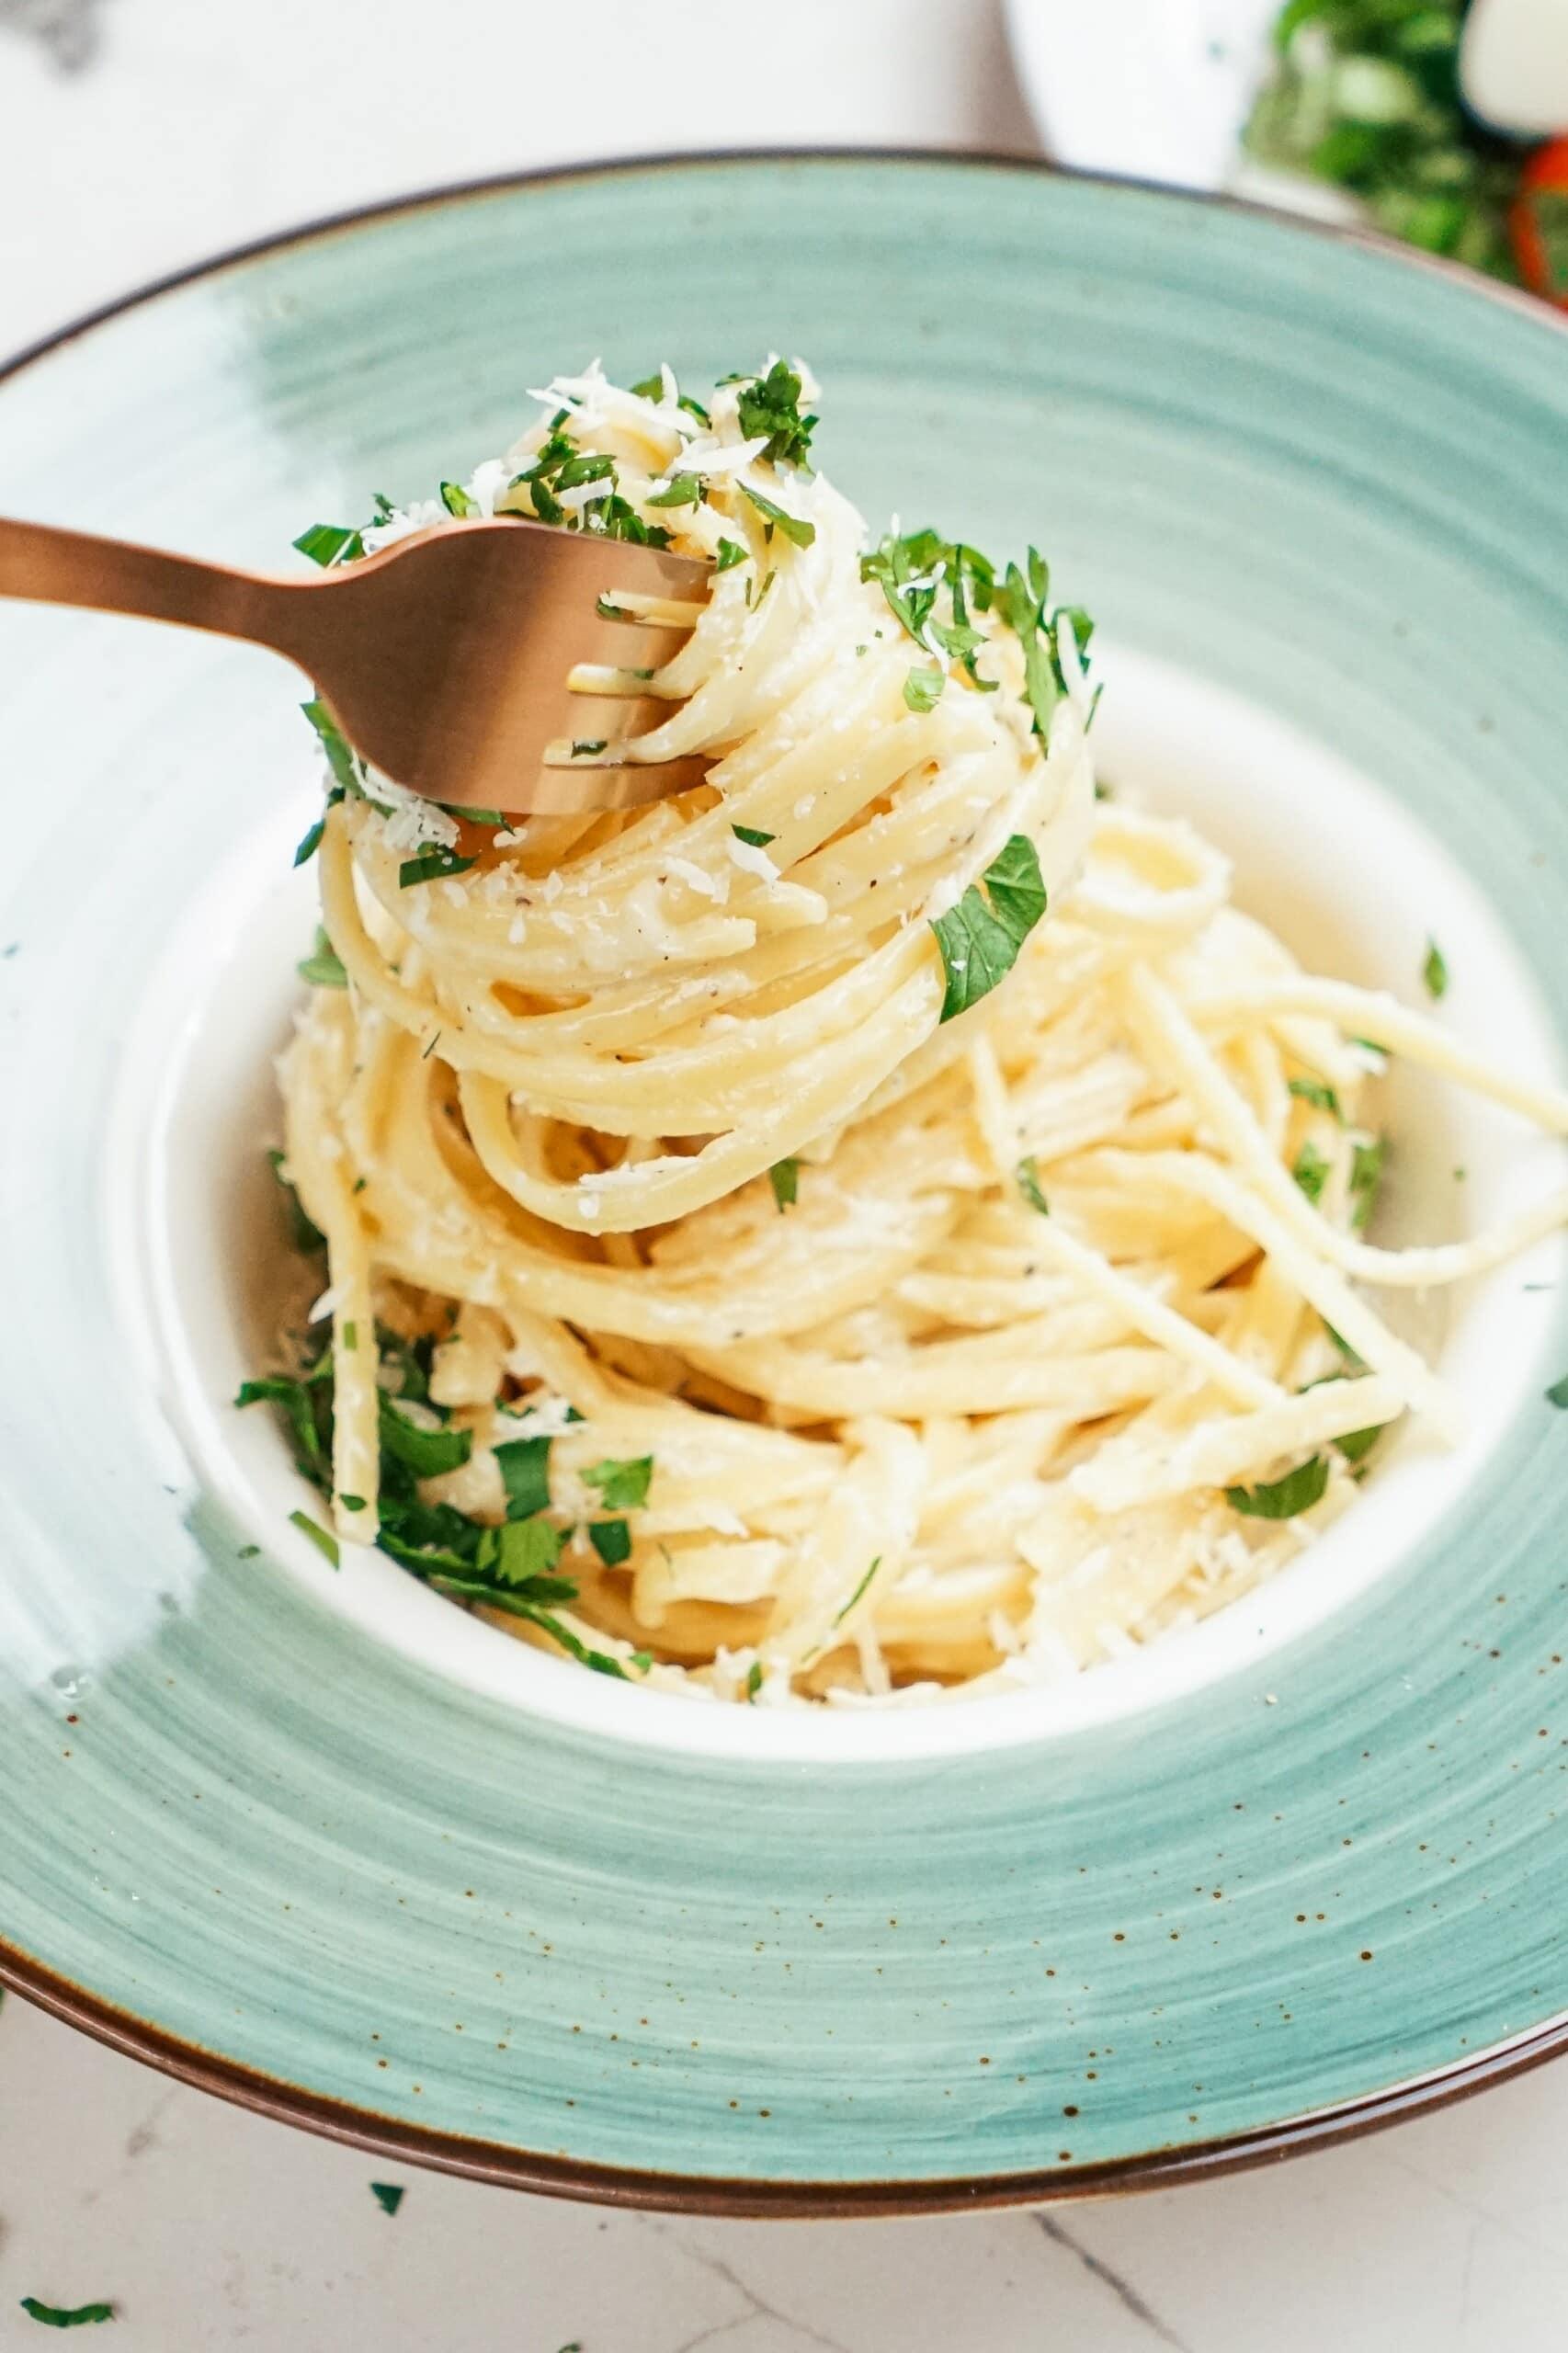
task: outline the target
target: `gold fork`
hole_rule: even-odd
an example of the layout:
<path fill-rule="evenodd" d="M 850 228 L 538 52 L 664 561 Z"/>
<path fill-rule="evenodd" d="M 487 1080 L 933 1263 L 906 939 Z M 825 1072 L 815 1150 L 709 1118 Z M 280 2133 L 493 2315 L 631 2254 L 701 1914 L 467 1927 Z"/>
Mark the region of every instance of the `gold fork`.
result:
<path fill-rule="evenodd" d="M 0 596 L 144 616 L 256 642 L 289 656 L 309 676 L 352 747 L 389 778 L 438 802 L 511 814 L 585 813 L 646 803 L 700 782 L 710 763 L 697 756 L 654 763 L 636 758 L 636 736 L 670 717 L 679 704 L 647 694 L 647 680 L 686 641 L 706 601 L 711 566 L 651 548 L 516 518 L 466 521 L 414 535 L 379 553 L 302 580 L 256 574 L 95 536 L 0 517 Z"/>

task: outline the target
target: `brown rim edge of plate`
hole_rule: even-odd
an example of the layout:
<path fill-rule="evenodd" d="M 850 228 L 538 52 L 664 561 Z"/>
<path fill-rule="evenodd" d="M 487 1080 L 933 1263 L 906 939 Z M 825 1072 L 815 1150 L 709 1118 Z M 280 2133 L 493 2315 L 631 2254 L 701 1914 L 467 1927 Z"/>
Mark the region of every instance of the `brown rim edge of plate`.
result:
<path fill-rule="evenodd" d="M 150 2021 L 109 2004 L 0 1938 L 0 1984 L 121 2053 L 259 2115 L 412 2165 L 532 2192 L 623 2206 L 736 2217 L 809 2219 L 871 2218 L 1076 2200 L 1200 2181 L 1326 2147 L 1441 2107 L 1541 2064 L 1568 2048 L 1568 2010 L 1502 2044 L 1391 2086 L 1259 2129 L 1095 2164 L 980 2177 L 839 2183 L 679 2175 L 608 2167 L 427 2129 L 322 2096 L 174 2037 Z M 852 163 L 1001 171 L 1172 198 L 1199 212 L 1216 209 L 1270 221 L 1290 232 L 1366 248 L 1403 266 L 1449 279 L 1552 331 L 1568 334 L 1568 311 L 1458 264 L 1355 225 L 1327 222 L 1236 197 L 1177 188 L 1154 181 L 1067 170 L 1041 157 L 990 151 L 845 145 L 654 153 L 494 175 L 355 207 L 245 244 L 161 277 L 85 313 L 0 363 L 0 385 L 107 323 L 173 291 L 265 257 L 411 212 L 518 191 L 647 171 L 708 171 L 729 165 Z"/>
<path fill-rule="evenodd" d="M 423 2127 L 320 2095 L 189 2043 L 108 2003 L 0 1940 L 0 1984 L 109 2048 L 260 2116 L 362 2149 L 371 2155 L 529 2192 L 612 2205 L 735 2218 L 818 2220 L 892 2217 L 1074 2201 L 1199 2182 L 1332 2146 L 1440 2108 L 1546 2063 L 1568 2044 L 1568 2012 L 1504 2044 L 1382 2090 L 1247 2132 L 1156 2149 L 1099 2163 L 982 2176 L 843 2182 L 690 2175 L 606 2166 Z"/>

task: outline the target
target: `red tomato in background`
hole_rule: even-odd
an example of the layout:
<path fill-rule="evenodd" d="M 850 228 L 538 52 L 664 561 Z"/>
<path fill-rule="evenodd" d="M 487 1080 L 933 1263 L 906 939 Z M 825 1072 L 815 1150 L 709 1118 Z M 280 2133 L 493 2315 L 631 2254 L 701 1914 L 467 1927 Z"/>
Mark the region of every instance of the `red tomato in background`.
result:
<path fill-rule="evenodd" d="M 1519 192 L 1509 212 L 1509 228 L 1515 256 L 1525 283 L 1535 292 L 1562 308 L 1568 308 L 1568 134 L 1561 134 L 1531 154 L 1521 176 Z"/>

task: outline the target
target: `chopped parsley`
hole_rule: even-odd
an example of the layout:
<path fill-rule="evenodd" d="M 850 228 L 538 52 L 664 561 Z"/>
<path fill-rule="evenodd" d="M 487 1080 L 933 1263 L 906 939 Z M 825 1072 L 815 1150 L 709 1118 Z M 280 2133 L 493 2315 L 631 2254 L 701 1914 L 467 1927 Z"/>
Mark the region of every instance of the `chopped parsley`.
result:
<path fill-rule="evenodd" d="M 301 1255 L 310 1255 L 325 1249 L 325 1237 L 304 1211 L 296 1189 L 284 1173 L 285 1154 L 281 1149 L 274 1148 L 267 1153 L 267 1162 L 284 1199 L 288 1215 L 291 1246 Z"/>
<path fill-rule="evenodd" d="M 792 515 L 775 502 L 744 483 L 738 483 L 741 493 L 764 517 L 764 539 L 770 542 L 775 529 L 780 530 L 785 538 L 797 546 L 805 547 L 814 543 L 815 527 L 809 521 Z"/>
<path fill-rule="evenodd" d="M 572 741 L 571 755 L 573 758 L 595 756 L 607 749 L 608 739 L 579 739 Z"/>
<path fill-rule="evenodd" d="M 622 1518 L 591 1523 L 587 1530 L 589 1540 L 601 1562 L 608 1567 L 619 1566 L 630 1557 L 632 1548 L 629 1523 Z"/>
<path fill-rule="evenodd" d="M 506 1441 L 498 1449 L 510 1515 L 499 1528 L 483 1523 L 448 1503 L 426 1503 L 418 1482 L 459 1467 L 470 1458 L 472 1433 L 440 1424 L 418 1427 L 391 1402 L 427 1405 L 434 1337 L 407 1340 L 379 1324 L 380 1547 L 390 1558 L 452 1599 L 491 1608 L 536 1623 L 562 1649 L 595 1672 L 625 1678 L 620 1661 L 588 1645 L 554 1614 L 555 1606 L 577 1599 L 576 1580 L 557 1573 L 567 1533 L 542 1517 L 545 1440 Z M 324 1345 L 297 1376 L 275 1376 L 244 1384 L 235 1403 L 272 1402 L 284 1415 L 298 1469 L 324 1495 L 330 1493 L 334 1420 L 333 1352 Z M 611 1510 L 645 1495 L 653 1459 L 598 1466 L 606 1474 L 621 1474 L 620 1490 L 605 1495 Z M 336 1540 L 301 1511 L 293 1521 L 336 1563 Z"/>
<path fill-rule="evenodd" d="M 477 502 L 457 483 L 443 480 L 439 485 L 439 496 L 449 514 L 456 518 L 464 519 L 478 516 L 481 510 Z"/>
<path fill-rule="evenodd" d="M 1224 1491 L 1226 1500 L 1239 1514 L 1276 1521 L 1290 1520 L 1317 1505 L 1325 1491 L 1329 1474 L 1328 1458 L 1316 1454 L 1277 1481 L 1252 1486 L 1227 1486 Z"/>
<path fill-rule="evenodd" d="M 1027 1155 L 1016 1165 L 1015 1177 L 1020 1191 L 1031 1208 L 1043 1215 L 1050 1215 L 1049 1204 L 1040 1181 L 1037 1161 L 1033 1155 Z"/>
<path fill-rule="evenodd" d="M 768 1171 L 769 1180 L 778 1211 L 781 1213 L 798 1201 L 799 1160 L 794 1156 L 787 1156 L 772 1165 Z"/>
<path fill-rule="evenodd" d="M 837 1612 L 832 1622 L 835 1628 L 843 1622 L 867 1591 L 880 1566 L 881 1556 L 878 1555 L 873 1560 L 852 1593 Z"/>
<path fill-rule="evenodd" d="M 442 1476 L 466 1464 L 472 1455 L 472 1433 L 469 1429 L 445 1427 L 427 1428 L 408 1420 L 383 1389 L 378 1395 L 379 1431 L 383 1452 L 406 1468 L 416 1480 Z"/>
<path fill-rule="evenodd" d="M 1347 1462 L 1355 1465 L 1360 1463 L 1369 1453 L 1386 1426 L 1379 1425 L 1344 1434 L 1333 1442 Z"/>
<path fill-rule="evenodd" d="M 1342 1116 L 1336 1090 L 1319 1080 L 1309 1076 L 1296 1076 L 1289 1081 L 1289 1092 L 1290 1096 L 1325 1111 L 1337 1120 Z"/>
<path fill-rule="evenodd" d="M 763 1669 L 760 1660 L 754 1660 L 748 1671 L 744 1687 L 747 1703 L 754 1703 L 764 1679 Z"/>
<path fill-rule="evenodd" d="M 740 432 L 749 440 L 764 434 L 768 437 L 760 457 L 774 464 L 791 464 L 810 472 L 808 460 L 812 434 L 819 420 L 815 415 L 801 415 L 800 406 L 802 386 L 801 376 L 782 359 L 776 359 L 764 378 L 746 381 L 736 398 Z"/>
<path fill-rule="evenodd" d="M 721 573 L 746 561 L 748 557 L 748 551 L 741 544 L 722 535 L 719 541 L 714 568 L 716 573 Z"/>
<path fill-rule="evenodd" d="M 757 848 L 766 847 L 778 838 L 774 833 L 733 823 L 731 829 L 733 835 L 744 844 Z"/>
<path fill-rule="evenodd" d="M 1428 995 L 1435 1000 L 1440 1000 L 1447 993 L 1449 977 L 1446 961 L 1435 940 L 1428 939 L 1426 955 L 1422 967 L 1423 982 Z"/>
<path fill-rule="evenodd" d="M 399 885 L 404 889 L 437 878 L 458 875 L 472 868 L 477 861 L 473 858 L 461 856 L 447 845 L 432 844 L 411 858 L 401 862 L 399 870 Z"/>
<path fill-rule="evenodd" d="M 448 814 L 456 820 L 478 826 L 494 829 L 503 828 L 510 823 L 507 814 L 500 810 L 471 807 L 459 804 L 440 804 Z"/>
<path fill-rule="evenodd" d="M 324 701 L 318 696 L 301 707 L 317 734 L 340 795 L 362 791 L 363 779 L 361 764 L 343 735 Z M 298 856 L 295 863 L 304 862 Z"/>
<path fill-rule="evenodd" d="M 1301 1147 L 1292 1166 L 1291 1173 L 1296 1183 L 1308 1200 L 1315 1205 L 1320 1202 L 1330 1171 L 1330 1163 L 1312 1142 L 1308 1141 Z"/>
<path fill-rule="evenodd" d="M 648 494 L 643 503 L 650 507 L 670 508 L 700 503 L 706 495 L 706 486 L 702 478 L 696 473 L 685 472 L 674 476 L 659 493 Z"/>
<path fill-rule="evenodd" d="M 636 616 L 627 608 L 617 604 L 602 594 L 596 599 L 596 611 L 600 618 L 609 621 L 627 622 L 635 620 Z"/>
<path fill-rule="evenodd" d="M 317 925 L 314 947 L 311 955 L 300 962 L 297 969 L 301 977 L 313 986 L 346 988 L 347 984 L 347 972 L 332 945 L 330 938 L 324 927 Z"/>
<path fill-rule="evenodd" d="M 523 1521 L 547 1510 L 551 1502 L 548 1473 L 552 1439 L 548 1434 L 506 1440 L 494 1447 L 494 1458 L 500 1469 L 506 1497 L 507 1521 Z"/>
<path fill-rule="evenodd" d="M 369 2186 L 373 2196 L 384 2212 L 391 2216 L 395 2216 L 406 2194 L 404 2186 L 373 2182 Z"/>
<path fill-rule="evenodd" d="M 301 1509 L 297 1509 L 290 1514 L 290 1522 L 309 1538 L 335 1569 L 340 1565 L 339 1548 L 336 1538 Z"/>
<path fill-rule="evenodd" d="M 1547 1389 L 1544 1394 L 1547 1403 L 1561 1410 L 1568 1410 L 1568 1376 L 1564 1376 Z"/>
<path fill-rule="evenodd" d="M 342 1343 L 345 1348 L 351 1352 L 358 1348 L 358 1333 L 357 1324 L 352 1319 L 344 1323 L 342 1330 Z"/>
<path fill-rule="evenodd" d="M 939 699 L 946 682 L 946 674 L 937 666 L 913 668 L 905 677 L 903 688 L 903 699 L 911 710 L 919 713 L 930 712 Z"/>
<path fill-rule="evenodd" d="M 475 1554 L 475 1568 L 492 1574 L 506 1587 L 534 1587 L 533 1597 L 541 1600 L 562 1600 L 575 1598 L 575 1586 L 569 1581 L 551 1578 L 565 1543 L 566 1532 L 542 1518 L 509 1518 L 498 1528 L 486 1528 Z M 547 1593 L 537 1589 L 540 1581 L 549 1581 L 555 1589 Z"/>
<path fill-rule="evenodd" d="M 93 2302 L 72 2308 L 56 2307 L 30 2295 L 19 2299 L 21 2307 L 30 2318 L 45 2326 L 61 2329 L 110 2322 L 116 2317 L 115 2307 L 108 2302 Z"/>
<path fill-rule="evenodd" d="M 362 557 L 365 551 L 361 533 L 355 528 L 315 524 L 292 541 L 292 546 L 319 566 L 328 569 L 340 563 L 351 563 Z"/>
<path fill-rule="evenodd" d="M 597 1490 L 607 1509 L 614 1512 L 640 1506 L 646 1501 L 653 1468 L 653 1459 L 651 1455 L 633 1459 L 603 1461 L 581 1472 L 584 1482 Z"/>
<path fill-rule="evenodd" d="M 1350 1222 L 1357 1233 L 1364 1230 L 1373 1211 L 1384 1173 L 1386 1148 L 1382 1138 L 1377 1137 L 1369 1142 L 1353 1142 L 1349 1181 Z"/>
<path fill-rule="evenodd" d="M 942 955 L 947 982 L 939 1020 L 944 1023 L 965 1011 L 998 984 L 1014 964 L 1024 941 L 1046 911 L 1047 896 L 1035 846 L 1026 835 L 1013 835 L 978 883 L 969 885 L 955 907 L 930 924 Z"/>

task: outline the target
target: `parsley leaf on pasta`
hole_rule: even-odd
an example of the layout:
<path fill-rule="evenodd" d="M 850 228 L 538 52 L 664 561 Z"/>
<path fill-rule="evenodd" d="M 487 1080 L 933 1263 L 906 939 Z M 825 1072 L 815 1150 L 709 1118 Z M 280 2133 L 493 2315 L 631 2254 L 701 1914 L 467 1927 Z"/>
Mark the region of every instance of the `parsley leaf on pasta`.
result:
<path fill-rule="evenodd" d="M 800 406 L 802 386 L 801 377 L 782 359 L 776 359 L 764 378 L 744 383 L 736 400 L 741 433 L 749 440 L 765 434 L 769 438 L 760 456 L 768 462 L 793 464 L 806 471 L 812 434 L 819 419 L 814 415 L 801 415 Z"/>
<path fill-rule="evenodd" d="M 813 544 L 816 528 L 808 520 L 792 515 L 775 502 L 742 482 L 737 485 L 745 498 L 764 517 L 764 538 L 769 541 L 776 528 L 795 545 L 804 547 Z"/>
<path fill-rule="evenodd" d="M 1277 1481 L 1251 1486 L 1227 1486 L 1224 1491 L 1226 1501 L 1241 1515 L 1278 1521 L 1290 1520 L 1315 1506 L 1325 1493 L 1329 1473 L 1328 1458 L 1316 1454 Z"/>
<path fill-rule="evenodd" d="M 1034 844 L 1026 835 L 1013 835 L 977 884 L 971 884 L 952 910 L 932 922 L 947 976 L 940 1018 L 942 1023 L 960 1015 L 995 987 L 1012 968 L 1024 941 L 1046 910 L 1047 895 Z"/>
<path fill-rule="evenodd" d="M 552 1438 L 545 1434 L 506 1440 L 494 1447 L 494 1459 L 501 1470 L 506 1495 L 506 1515 L 508 1521 L 520 1522 L 546 1510 L 550 1503 L 548 1471 Z"/>
<path fill-rule="evenodd" d="M 583 1481 L 598 1491 L 607 1510 L 619 1511 L 636 1507 L 645 1503 L 653 1470 L 653 1458 L 650 1456 L 619 1461 L 605 1460 L 582 1471 Z"/>
<path fill-rule="evenodd" d="M 364 554 L 364 544 L 359 529 L 315 523 L 293 541 L 292 546 L 322 568 L 330 568 L 338 563 L 354 562 Z"/>
<path fill-rule="evenodd" d="M 768 1175 L 777 1207 L 780 1213 L 797 1202 L 798 1194 L 799 1161 L 791 1156 L 780 1160 L 769 1169 Z"/>
<path fill-rule="evenodd" d="M 312 953 L 297 966 L 300 976 L 312 985 L 343 988 L 347 986 L 347 975 L 324 927 L 317 925 Z"/>

